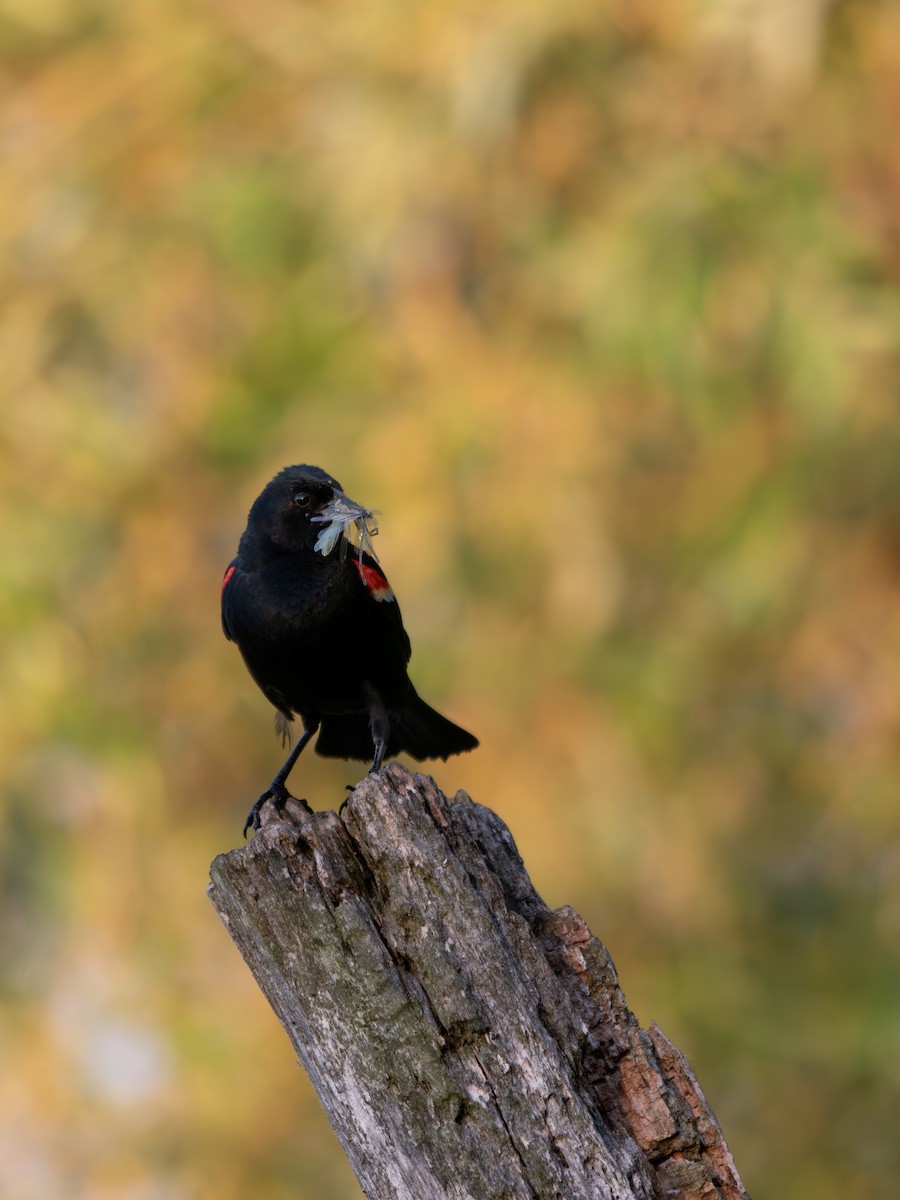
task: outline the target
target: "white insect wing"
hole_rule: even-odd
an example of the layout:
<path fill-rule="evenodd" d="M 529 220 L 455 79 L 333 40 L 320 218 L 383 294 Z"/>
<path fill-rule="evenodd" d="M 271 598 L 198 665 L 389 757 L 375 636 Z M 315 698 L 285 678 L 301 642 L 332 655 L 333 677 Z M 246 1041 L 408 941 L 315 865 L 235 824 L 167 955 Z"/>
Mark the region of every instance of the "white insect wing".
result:
<path fill-rule="evenodd" d="M 363 552 L 369 554 L 377 563 L 378 557 L 374 550 L 371 539 L 377 535 L 378 530 L 375 510 L 360 509 L 357 505 L 349 505 L 344 499 L 336 497 L 325 506 L 320 514 L 311 519 L 324 524 L 313 548 L 324 556 L 330 555 L 340 540 L 340 558 L 345 560 L 348 545 L 356 548 L 361 562 Z"/>

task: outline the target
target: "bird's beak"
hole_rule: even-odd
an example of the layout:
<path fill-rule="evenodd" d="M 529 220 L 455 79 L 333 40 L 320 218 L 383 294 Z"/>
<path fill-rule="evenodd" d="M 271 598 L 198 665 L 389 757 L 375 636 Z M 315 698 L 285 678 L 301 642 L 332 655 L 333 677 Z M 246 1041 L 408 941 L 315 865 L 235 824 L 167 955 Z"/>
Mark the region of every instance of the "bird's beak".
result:
<path fill-rule="evenodd" d="M 319 521 L 331 519 L 343 519 L 345 524 L 371 516 L 373 511 L 362 506 L 353 501 L 342 492 L 336 490 L 332 499 L 323 511 L 323 514 L 312 519 Z"/>
<path fill-rule="evenodd" d="M 345 558 L 347 545 L 351 544 L 357 547 L 360 557 L 364 550 L 377 560 L 370 539 L 377 534 L 376 510 L 371 510 L 354 502 L 342 492 L 336 490 L 332 498 L 319 514 L 311 518 L 313 522 L 322 523 L 323 527 L 314 548 L 326 557 L 340 540 L 340 557 Z"/>

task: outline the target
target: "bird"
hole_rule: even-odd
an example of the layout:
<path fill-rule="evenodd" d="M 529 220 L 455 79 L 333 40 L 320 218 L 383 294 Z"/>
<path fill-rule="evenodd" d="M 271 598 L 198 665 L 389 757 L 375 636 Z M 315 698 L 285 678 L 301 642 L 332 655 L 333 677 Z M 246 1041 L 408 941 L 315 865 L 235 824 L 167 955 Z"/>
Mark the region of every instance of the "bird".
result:
<path fill-rule="evenodd" d="M 222 626 L 226 638 L 237 645 L 250 675 L 276 711 L 276 730 L 288 745 L 295 716 L 303 728 L 284 764 L 250 810 L 242 832 L 259 829 L 261 808 L 270 800 L 279 812 L 290 796 L 285 783 L 298 757 L 317 733 L 316 752 L 322 756 L 371 760 L 370 771 L 377 771 L 384 760 L 403 751 L 417 760 L 446 757 L 476 748 L 478 739 L 421 700 L 406 672 L 412 649 L 395 596 L 371 543 L 377 528 L 376 512 L 350 500 L 336 479 L 319 467 L 304 464 L 285 467 L 265 487 L 251 507 L 237 552 L 224 573 L 221 595 Z"/>

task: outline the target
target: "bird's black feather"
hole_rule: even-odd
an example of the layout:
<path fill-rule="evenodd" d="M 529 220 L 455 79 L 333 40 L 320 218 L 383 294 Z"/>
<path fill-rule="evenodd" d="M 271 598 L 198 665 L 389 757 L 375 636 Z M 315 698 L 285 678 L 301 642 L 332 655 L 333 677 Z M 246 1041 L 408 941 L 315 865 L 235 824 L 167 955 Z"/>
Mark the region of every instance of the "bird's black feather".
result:
<path fill-rule="evenodd" d="M 419 699 L 406 672 L 411 650 L 398 603 L 378 562 L 358 546 L 345 553 L 321 553 L 322 514 L 338 507 L 350 522 L 356 511 L 372 533 L 371 512 L 346 499 L 337 481 L 316 466 L 287 467 L 270 482 L 253 504 L 237 555 L 225 573 L 222 589 L 222 625 L 226 638 L 236 643 L 255 682 L 286 722 L 298 715 L 305 731 L 270 789 L 261 796 L 248 819 L 257 827 L 259 808 L 267 797 L 281 803 L 286 795 L 285 780 L 299 752 L 318 729 L 317 752 L 329 756 L 373 760 L 373 769 L 386 757 L 405 751 L 417 759 L 447 756 L 474 748 L 478 740 Z"/>

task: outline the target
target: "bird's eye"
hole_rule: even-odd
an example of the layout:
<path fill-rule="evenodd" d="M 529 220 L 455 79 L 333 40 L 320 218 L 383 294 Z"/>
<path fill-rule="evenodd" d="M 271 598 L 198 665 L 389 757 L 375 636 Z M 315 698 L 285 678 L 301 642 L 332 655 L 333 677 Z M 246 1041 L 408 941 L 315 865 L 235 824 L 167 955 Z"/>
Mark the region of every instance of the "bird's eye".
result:
<path fill-rule="evenodd" d="M 300 491 L 293 494 L 292 499 L 292 503 L 297 507 L 302 509 L 309 508 L 311 500 L 310 494 L 302 491 Z"/>

